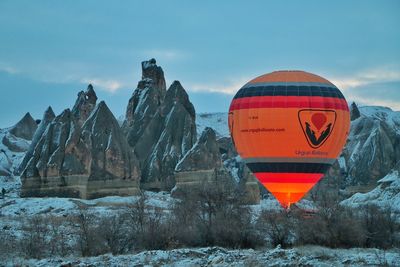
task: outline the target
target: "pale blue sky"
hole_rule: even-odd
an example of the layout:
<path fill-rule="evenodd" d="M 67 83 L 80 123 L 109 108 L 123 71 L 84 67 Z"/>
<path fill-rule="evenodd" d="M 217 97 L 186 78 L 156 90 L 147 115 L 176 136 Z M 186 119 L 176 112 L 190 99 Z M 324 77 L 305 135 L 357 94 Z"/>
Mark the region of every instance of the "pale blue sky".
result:
<path fill-rule="evenodd" d="M 179 79 L 188 92 L 197 112 L 227 111 L 232 96 L 246 81 L 261 74 L 281 69 L 301 69 L 321 75 L 333 81 L 343 92 L 349 101 L 353 100 L 365 105 L 384 105 L 400 111 L 400 1 L 155 1 L 34 1 L 0 0 L 0 128 L 12 125 L 29 110 L 35 118 L 40 118 L 48 105 L 52 106 L 57 114 L 74 103 L 77 91 L 85 89 L 88 82 L 92 82 L 100 99 L 105 100 L 117 117 L 125 113 L 127 102 L 140 77 L 140 61 L 155 57 L 164 70 L 168 84 Z"/>

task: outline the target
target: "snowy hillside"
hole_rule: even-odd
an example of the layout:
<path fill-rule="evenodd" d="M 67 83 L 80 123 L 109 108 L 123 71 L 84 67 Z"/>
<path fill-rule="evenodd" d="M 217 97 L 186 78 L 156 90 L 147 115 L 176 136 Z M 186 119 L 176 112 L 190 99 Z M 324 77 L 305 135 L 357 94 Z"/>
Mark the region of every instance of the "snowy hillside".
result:
<path fill-rule="evenodd" d="M 200 136 L 200 135 L 206 127 L 209 127 L 213 128 L 216 132 L 218 137 L 229 137 L 230 135 L 228 125 L 228 114 L 226 113 L 199 113 L 201 114 L 196 114 L 196 124 L 198 136 Z"/>

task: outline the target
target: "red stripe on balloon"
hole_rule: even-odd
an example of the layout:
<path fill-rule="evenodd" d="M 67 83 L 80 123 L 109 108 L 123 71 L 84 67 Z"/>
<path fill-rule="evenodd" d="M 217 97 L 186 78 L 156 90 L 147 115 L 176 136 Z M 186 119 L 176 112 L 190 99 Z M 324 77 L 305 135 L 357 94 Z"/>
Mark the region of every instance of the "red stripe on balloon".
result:
<path fill-rule="evenodd" d="M 278 173 L 266 172 L 264 173 L 255 173 L 255 175 L 261 183 L 316 183 L 320 180 L 323 175 L 322 173 Z"/>
<path fill-rule="evenodd" d="M 314 108 L 333 109 L 349 111 L 346 100 L 344 99 L 330 97 L 310 96 L 260 96 L 256 97 L 246 97 L 235 99 L 232 102 L 229 111 L 244 109 L 259 108 Z"/>

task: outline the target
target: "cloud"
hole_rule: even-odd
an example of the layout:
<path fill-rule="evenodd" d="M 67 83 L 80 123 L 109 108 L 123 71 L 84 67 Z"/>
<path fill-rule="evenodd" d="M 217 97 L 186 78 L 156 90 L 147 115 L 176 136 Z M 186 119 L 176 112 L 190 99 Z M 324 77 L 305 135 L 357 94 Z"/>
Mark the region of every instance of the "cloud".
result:
<path fill-rule="evenodd" d="M 9 74 L 16 74 L 20 72 L 15 68 L 7 65 L 1 62 L 0 63 L 0 71 L 5 72 Z"/>
<path fill-rule="evenodd" d="M 115 80 L 110 80 L 95 78 L 84 78 L 79 81 L 86 84 L 88 84 L 90 83 L 96 87 L 101 87 L 99 88 L 107 91 L 113 93 L 122 88 L 123 87 L 123 83 L 119 81 Z"/>
<path fill-rule="evenodd" d="M 396 111 L 400 111 L 400 104 L 399 100 L 383 99 L 372 99 L 367 97 L 363 97 L 357 96 L 355 101 L 359 102 L 357 103 L 359 104 L 369 106 L 369 105 L 376 106 L 380 106 L 389 107 L 394 110 Z"/>
<path fill-rule="evenodd" d="M 188 88 L 190 91 L 197 92 L 216 92 L 231 95 L 235 94 L 240 88 L 250 80 L 251 80 L 251 77 L 240 77 L 242 78 L 230 79 L 226 79 L 226 81 L 224 84 L 218 83 L 188 83 Z"/>
<path fill-rule="evenodd" d="M 365 70 L 351 75 L 333 78 L 330 80 L 341 89 L 346 97 L 350 101 L 354 101 L 362 105 L 374 105 L 390 107 L 395 110 L 400 110 L 400 69 L 393 66 L 389 67 L 388 66 Z"/>
<path fill-rule="evenodd" d="M 371 69 L 356 73 L 352 75 L 343 76 L 341 77 L 337 77 L 330 80 L 341 89 L 346 90 L 353 88 L 367 85 L 375 83 L 392 82 L 396 81 L 400 81 L 400 70 L 392 68 L 386 67 L 379 68 Z"/>
<path fill-rule="evenodd" d="M 386 66 L 362 71 L 347 75 L 333 77 L 328 79 L 334 83 L 344 94 L 349 102 L 354 101 L 362 105 L 377 105 L 390 107 L 395 110 L 400 110 L 400 69 L 393 66 Z M 197 82 L 188 83 L 187 90 L 194 92 L 214 92 L 232 95 L 236 93 L 244 84 L 254 77 L 242 77 L 225 79 L 225 83 L 195 83 Z"/>
<path fill-rule="evenodd" d="M 189 55 L 188 54 L 184 52 L 179 50 L 169 49 L 151 49 L 147 50 L 144 50 L 142 53 L 144 57 L 149 58 L 154 58 L 162 60 L 167 60 L 169 61 L 182 59 L 187 57 Z"/>

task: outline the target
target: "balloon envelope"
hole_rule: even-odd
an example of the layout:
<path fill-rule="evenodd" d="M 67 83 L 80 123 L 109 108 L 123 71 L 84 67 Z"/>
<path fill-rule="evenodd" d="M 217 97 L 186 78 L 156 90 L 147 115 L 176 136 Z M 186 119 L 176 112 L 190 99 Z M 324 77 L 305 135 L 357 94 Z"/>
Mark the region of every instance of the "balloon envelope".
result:
<path fill-rule="evenodd" d="M 230 105 L 229 114 L 229 128 L 233 142 L 239 154 L 260 182 L 273 194 L 283 207 L 288 208 L 292 204 L 297 202 L 317 183 L 339 155 L 346 141 L 350 125 L 350 116 L 347 102 L 338 88 L 327 80 L 319 76 L 302 71 L 276 71 L 256 78 L 244 85 L 236 94 Z"/>

